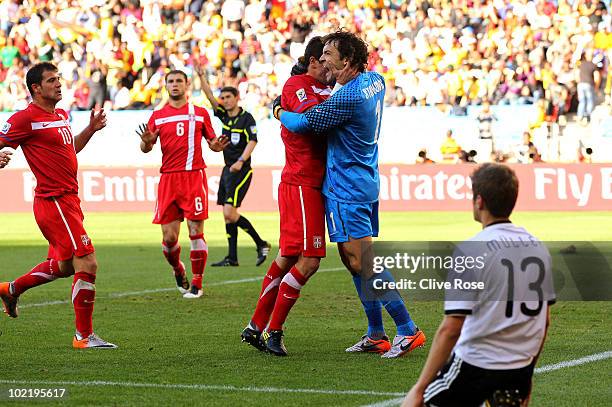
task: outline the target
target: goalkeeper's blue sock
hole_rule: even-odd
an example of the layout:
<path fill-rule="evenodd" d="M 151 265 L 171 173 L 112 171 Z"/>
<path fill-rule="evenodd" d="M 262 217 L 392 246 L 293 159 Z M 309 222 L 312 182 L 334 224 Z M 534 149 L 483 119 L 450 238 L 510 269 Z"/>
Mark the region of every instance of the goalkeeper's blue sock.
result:
<path fill-rule="evenodd" d="M 397 330 L 397 335 L 407 336 L 415 334 L 417 329 L 408 312 L 403 299 L 396 289 L 382 291 L 373 289 L 373 282 L 378 279 L 387 282 L 393 282 L 395 281 L 392 274 L 388 270 L 384 270 L 383 272 L 376 274 L 367 281 L 372 285 L 374 295 L 379 296 L 381 301 L 385 308 L 396 324 Z"/>
<path fill-rule="evenodd" d="M 362 288 L 362 279 L 358 276 L 353 276 L 353 280 L 356 290 L 361 301 L 368 320 L 368 329 L 367 334 L 370 338 L 379 339 L 385 336 L 384 326 L 382 319 L 382 305 L 380 301 L 376 300 L 368 300 L 364 294 Z"/>
<path fill-rule="evenodd" d="M 410 335 L 414 335 L 416 332 L 416 327 L 409 314 L 403 300 L 397 300 L 395 301 L 389 301 L 384 303 L 385 308 L 394 321 L 396 325 L 397 331 L 397 335 L 407 336 Z"/>

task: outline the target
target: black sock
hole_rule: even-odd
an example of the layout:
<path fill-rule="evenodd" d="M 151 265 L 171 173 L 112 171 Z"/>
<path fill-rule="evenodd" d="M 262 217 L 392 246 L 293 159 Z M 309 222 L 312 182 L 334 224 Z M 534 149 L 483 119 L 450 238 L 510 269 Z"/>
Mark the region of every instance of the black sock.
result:
<path fill-rule="evenodd" d="M 263 245 L 265 243 L 264 242 L 259 235 L 250 222 L 244 216 L 240 216 L 240 217 L 236 223 L 236 225 L 243 229 L 246 232 L 250 235 L 255 243 L 258 247 Z"/>
<path fill-rule="evenodd" d="M 228 257 L 232 260 L 237 261 L 237 236 L 238 234 L 237 223 L 226 223 L 226 231 L 229 249 L 228 250 Z"/>

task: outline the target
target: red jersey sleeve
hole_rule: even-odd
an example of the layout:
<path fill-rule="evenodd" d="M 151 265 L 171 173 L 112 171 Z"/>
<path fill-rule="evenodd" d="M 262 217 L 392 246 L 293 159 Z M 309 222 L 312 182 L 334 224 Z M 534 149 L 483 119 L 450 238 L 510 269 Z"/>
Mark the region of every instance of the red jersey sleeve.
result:
<path fill-rule="evenodd" d="M 288 79 L 283 88 L 281 100 L 283 109 L 292 112 L 301 113 L 319 103 L 315 93 L 309 83 L 305 81 L 304 75 L 296 75 Z"/>
<path fill-rule="evenodd" d="M 216 137 L 211 121 L 210 116 L 207 111 L 203 108 L 199 108 L 200 112 L 199 112 L 203 117 L 203 123 L 202 130 L 203 134 L 202 134 L 205 139 L 210 140 L 214 139 Z"/>
<path fill-rule="evenodd" d="M 27 116 L 18 111 L 10 117 L 0 128 L 0 139 L 6 143 L 10 147 L 14 149 L 25 142 L 30 138 L 32 133 L 31 126 L 28 126 Z"/>

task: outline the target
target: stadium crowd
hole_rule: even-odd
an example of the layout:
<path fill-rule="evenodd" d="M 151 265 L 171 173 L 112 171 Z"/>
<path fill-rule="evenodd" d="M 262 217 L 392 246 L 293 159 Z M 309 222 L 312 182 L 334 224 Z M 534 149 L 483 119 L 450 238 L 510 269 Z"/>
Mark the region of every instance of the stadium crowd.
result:
<path fill-rule="evenodd" d="M 612 76 L 608 74 L 612 52 L 612 26 L 610 14 L 604 0 L 275 0 L 199 0 L 187 1 L 165 0 L 0 0 L 0 112 L 25 108 L 28 96 L 23 75 L 33 61 L 53 61 L 58 65 L 65 84 L 63 108 L 88 109 L 97 104 L 114 109 L 150 109 L 164 100 L 162 78 L 171 66 L 193 74 L 196 64 L 206 68 L 213 91 L 230 84 L 241 91 L 242 105 L 258 119 L 269 116 L 269 105 L 289 75 L 292 66 L 310 37 L 344 27 L 363 36 L 372 48 L 368 67 L 383 73 L 387 81 L 386 105 L 437 105 L 458 113 L 468 105 L 489 101 L 493 104 L 529 104 L 541 101 L 550 117 L 578 110 L 581 120 L 588 120 L 593 101 L 609 100 Z M 194 74 L 194 98 L 206 105 L 198 79 Z"/>

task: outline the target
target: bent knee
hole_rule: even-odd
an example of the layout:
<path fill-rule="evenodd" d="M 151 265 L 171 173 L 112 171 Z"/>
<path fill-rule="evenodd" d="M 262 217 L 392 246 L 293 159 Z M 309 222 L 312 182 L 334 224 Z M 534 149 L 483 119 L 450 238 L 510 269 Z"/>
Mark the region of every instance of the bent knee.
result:
<path fill-rule="evenodd" d="M 178 235 L 174 234 L 165 234 L 163 237 L 163 243 L 166 247 L 171 248 L 175 246 L 178 242 Z"/>
<path fill-rule="evenodd" d="M 97 273 L 98 265 L 96 257 L 92 254 L 79 259 L 78 264 L 74 263 L 74 268 L 76 272 L 83 272 L 94 275 Z"/>
<path fill-rule="evenodd" d="M 361 274 L 362 268 L 361 260 L 356 257 L 350 257 L 348 260 L 348 265 L 347 265 L 351 274 Z"/>
<path fill-rule="evenodd" d="M 86 261 L 83 265 L 82 270 L 78 270 L 90 274 L 95 275 L 97 271 L 98 267 L 97 261 L 95 259 L 90 261 Z"/>
<path fill-rule="evenodd" d="M 74 275 L 75 271 L 71 260 L 67 260 L 69 261 L 59 261 L 58 264 L 58 272 L 53 274 L 55 274 L 60 278 L 66 278 L 71 276 Z"/>
<path fill-rule="evenodd" d="M 301 264 L 298 267 L 303 275 L 307 278 L 313 275 L 318 269 L 320 265 L 320 258 L 302 258 L 300 261 Z"/>

